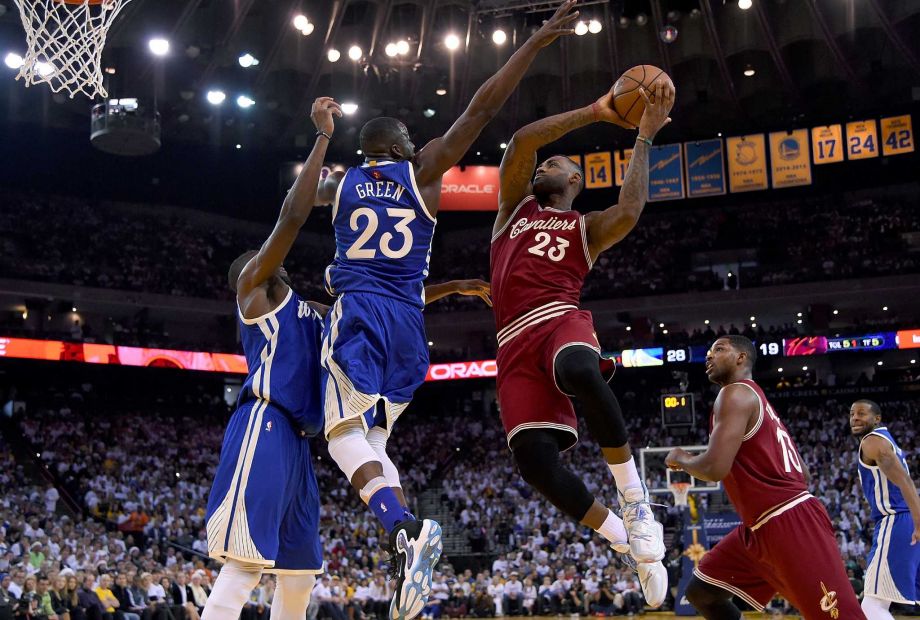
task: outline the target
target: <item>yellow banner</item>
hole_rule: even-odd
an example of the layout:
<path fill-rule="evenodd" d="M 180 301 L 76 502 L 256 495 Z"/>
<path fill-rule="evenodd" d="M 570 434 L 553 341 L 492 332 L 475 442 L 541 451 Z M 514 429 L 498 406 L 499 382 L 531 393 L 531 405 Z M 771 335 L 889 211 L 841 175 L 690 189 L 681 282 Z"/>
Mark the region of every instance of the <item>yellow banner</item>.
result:
<path fill-rule="evenodd" d="M 875 157 L 879 156 L 878 147 L 877 125 L 874 119 L 869 120 L 850 122 L 846 124 L 847 146 L 847 156 L 849 160 L 857 160 Z"/>
<path fill-rule="evenodd" d="M 912 130 L 911 115 L 902 115 L 904 116 L 881 118 L 882 154 L 886 156 L 914 152 L 914 138 Z"/>
<path fill-rule="evenodd" d="M 842 128 L 840 124 L 828 125 L 830 126 L 816 127 L 812 128 L 811 132 L 812 146 L 812 156 L 815 165 L 834 163 L 838 163 L 844 161 L 844 146 L 842 136 Z"/>
<path fill-rule="evenodd" d="M 732 137 L 726 138 L 726 150 L 729 174 L 729 187 L 731 192 L 739 192 L 768 189 L 765 137 L 762 133 L 756 135 Z"/>
<path fill-rule="evenodd" d="M 616 186 L 623 186 L 625 175 L 628 169 L 629 162 L 633 151 L 632 149 L 626 149 L 622 151 L 616 151 L 614 154 L 614 162 L 615 182 Z"/>
<path fill-rule="evenodd" d="M 597 152 L 597 153 L 584 154 L 585 185 L 587 189 L 604 188 L 608 188 L 613 186 L 613 176 L 610 152 Z"/>
<path fill-rule="evenodd" d="M 771 166 L 771 181 L 773 189 L 812 184 L 812 178 L 811 163 L 809 153 L 809 138 L 807 129 L 800 129 L 789 132 L 784 131 L 770 133 L 769 138 Z"/>
<path fill-rule="evenodd" d="M 577 164 L 577 165 L 582 166 L 582 159 L 581 155 L 571 155 L 567 157 L 570 159 Z"/>

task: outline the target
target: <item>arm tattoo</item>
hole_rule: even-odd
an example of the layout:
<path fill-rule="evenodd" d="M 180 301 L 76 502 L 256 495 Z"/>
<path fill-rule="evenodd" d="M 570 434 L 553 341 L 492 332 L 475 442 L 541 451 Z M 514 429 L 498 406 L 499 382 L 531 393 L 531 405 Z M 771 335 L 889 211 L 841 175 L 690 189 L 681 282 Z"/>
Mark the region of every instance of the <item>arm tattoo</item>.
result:
<path fill-rule="evenodd" d="M 636 209 L 640 214 L 648 199 L 649 167 L 649 148 L 647 144 L 641 142 L 637 142 L 633 151 L 630 162 L 619 197 L 619 204 L 630 209 Z"/>

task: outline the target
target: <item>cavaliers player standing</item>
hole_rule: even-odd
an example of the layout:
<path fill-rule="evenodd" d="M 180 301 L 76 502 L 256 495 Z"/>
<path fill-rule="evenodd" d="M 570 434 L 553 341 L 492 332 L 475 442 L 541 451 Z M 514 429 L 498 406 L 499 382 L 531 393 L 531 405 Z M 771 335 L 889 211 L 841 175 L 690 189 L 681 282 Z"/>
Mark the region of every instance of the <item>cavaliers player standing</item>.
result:
<path fill-rule="evenodd" d="M 713 547 L 701 560 L 686 590 L 688 601 L 708 620 L 735 620 L 742 615 L 730 598 L 734 595 L 761 611 L 778 591 L 808 619 L 852 620 L 865 618 L 842 564 L 830 519 L 822 503 L 807 491 L 807 470 L 789 434 L 759 386 L 752 379 L 752 369 L 757 355 L 752 341 L 742 336 L 733 335 L 717 339 L 706 356 L 706 375 L 721 388 L 713 408 L 708 450 L 695 456 L 677 447 L 670 451 L 666 459 L 667 466 L 706 481 L 721 481 L 743 522 Z"/>
<path fill-rule="evenodd" d="M 568 516 L 602 534 L 638 573 L 647 603 L 657 608 L 667 593 L 667 575 L 661 561 L 665 551 L 661 527 L 650 510 L 647 491 L 633 461 L 622 411 L 601 370 L 612 375 L 613 365 L 607 360 L 602 360 L 590 313 L 578 309 L 583 282 L 599 254 L 624 238 L 635 225 L 648 198 L 648 154 L 652 139 L 667 122 L 674 100 L 674 87 L 656 82 L 652 98 L 642 90 L 646 106 L 639 128 L 639 134 L 617 206 L 583 215 L 572 210 L 572 203 L 584 187 L 584 171 L 567 157 L 552 156 L 535 169 L 537 150 L 575 129 L 599 121 L 623 124 L 612 110 L 610 92 L 590 106 L 542 119 L 515 132 L 501 163 L 499 209 L 492 234 L 491 277 L 495 317 L 498 331 L 497 384 L 499 405 L 508 443 L 523 479 Z M 616 483 L 623 512 L 623 520 L 592 496 L 581 479 L 562 465 L 559 454 L 577 443 L 577 421 L 569 395 L 579 399 L 590 433 L 599 443 Z"/>

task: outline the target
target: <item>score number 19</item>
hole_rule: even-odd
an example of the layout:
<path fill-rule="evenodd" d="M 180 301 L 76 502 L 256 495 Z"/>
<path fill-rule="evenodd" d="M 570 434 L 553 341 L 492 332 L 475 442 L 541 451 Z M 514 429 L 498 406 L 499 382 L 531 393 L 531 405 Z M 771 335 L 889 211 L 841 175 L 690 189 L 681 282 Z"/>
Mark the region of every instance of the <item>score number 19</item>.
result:
<path fill-rule="evenodd" d="M 774 356 L 780 354 L 781 350 L 779 343 L 773 342 L 763 343 L 759 344 L 759 349 L 761 354 L 765 356 Z"/>

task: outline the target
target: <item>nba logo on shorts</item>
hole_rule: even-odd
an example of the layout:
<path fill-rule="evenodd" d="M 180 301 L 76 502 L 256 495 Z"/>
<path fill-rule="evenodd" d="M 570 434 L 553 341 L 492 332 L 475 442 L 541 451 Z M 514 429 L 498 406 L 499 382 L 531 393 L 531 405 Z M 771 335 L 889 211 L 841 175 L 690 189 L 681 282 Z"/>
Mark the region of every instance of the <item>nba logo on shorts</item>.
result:
<path fill-rule="evenodd" d="M 272 421 L 269 420 L 266 424 L 265 430 L 267 431 L 265 432 L 271 432 L 272 428 Z"/>

